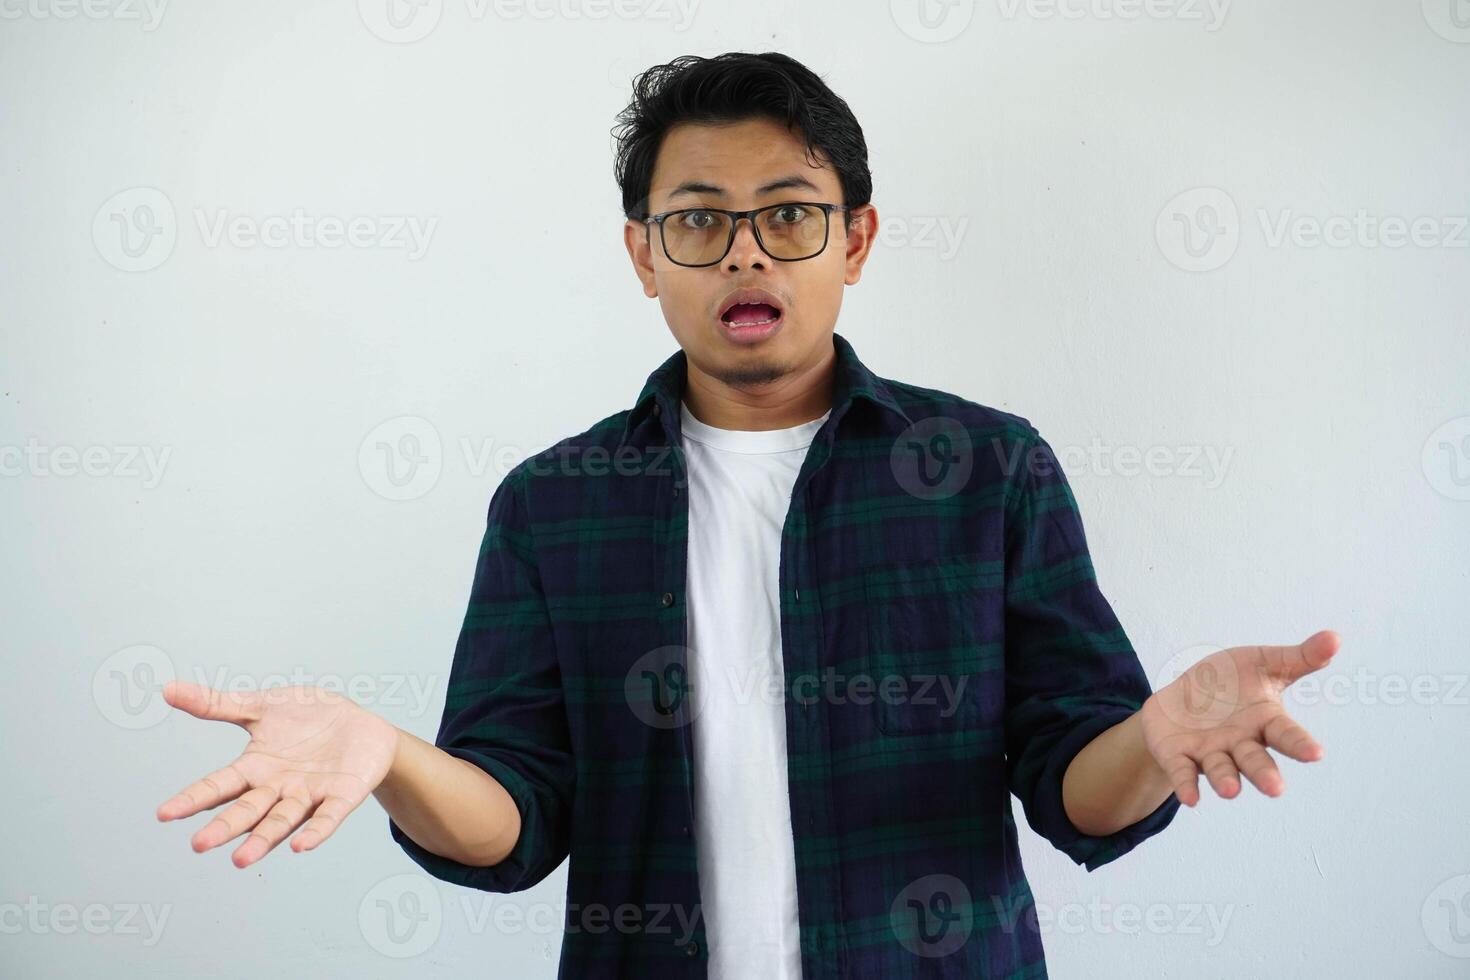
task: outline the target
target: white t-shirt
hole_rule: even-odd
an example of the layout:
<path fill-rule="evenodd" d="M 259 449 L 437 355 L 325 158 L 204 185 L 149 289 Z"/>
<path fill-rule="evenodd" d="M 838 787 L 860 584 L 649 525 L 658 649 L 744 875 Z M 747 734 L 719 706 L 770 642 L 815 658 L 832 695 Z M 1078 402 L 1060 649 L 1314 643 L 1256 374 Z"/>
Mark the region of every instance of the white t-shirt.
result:
<path fill-rule="evenodd" d="M 828 415 L 791 428 L 762 431 L 726 430 L 703 424 L 681 403 L 682 442 L 689 470 L 688 644 L 690 677 L 698 710 L 692 723 L 697 861 L 711 980 L 799 980 L 801 976 L 794 847 L 789 798 L 778 586 L 780 541 L 794 483 L 814 435 Z"/>

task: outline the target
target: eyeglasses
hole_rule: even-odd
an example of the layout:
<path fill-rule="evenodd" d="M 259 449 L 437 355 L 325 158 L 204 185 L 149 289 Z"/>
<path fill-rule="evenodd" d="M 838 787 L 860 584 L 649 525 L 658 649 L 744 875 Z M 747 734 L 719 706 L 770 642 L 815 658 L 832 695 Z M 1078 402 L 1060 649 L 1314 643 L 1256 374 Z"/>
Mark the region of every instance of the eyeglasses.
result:
<path fill-rule="evenodd" d="M 644 218 L 645 225 L 655 222 L 659 227 L 662 247 L 670 261 L 684 267 L 706 267 L 721 262 L 732 247 L 739 219 L 750 219 L 756 241 L 764 253 L 778 261 L 798 261 L 815 257 L 825 249 L 828 239 L 831 211 L 851 211 L 847 206 L 809 202 L 785 202 L 743 211 L 706 207 L 679 209 Z"/>

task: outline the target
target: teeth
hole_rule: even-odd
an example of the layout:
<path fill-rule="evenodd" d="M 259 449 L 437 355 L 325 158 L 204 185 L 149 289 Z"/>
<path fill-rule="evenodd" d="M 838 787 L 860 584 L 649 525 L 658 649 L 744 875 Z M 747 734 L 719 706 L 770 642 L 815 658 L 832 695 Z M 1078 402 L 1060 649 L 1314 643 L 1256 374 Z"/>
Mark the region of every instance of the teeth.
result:
<path fill-rule="evenodd" d="M 735 307 L 743 305 L 754 305 L 765 301 L 743 301 L 732 305 L 721 318 L 729 327 L 757 327 L 772 324 L 782 316 L 781 311 L 777 310 L 776 315 L 763 320 L 738 323 L 733 322 L 725 318 Z"/>

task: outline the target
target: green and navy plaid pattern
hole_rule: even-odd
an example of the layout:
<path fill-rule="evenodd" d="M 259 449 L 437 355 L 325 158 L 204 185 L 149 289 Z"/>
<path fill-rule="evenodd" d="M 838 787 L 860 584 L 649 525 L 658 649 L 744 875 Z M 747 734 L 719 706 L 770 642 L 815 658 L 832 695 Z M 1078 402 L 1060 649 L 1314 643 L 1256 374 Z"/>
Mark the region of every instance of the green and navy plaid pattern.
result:
<path fill-rule="evenodd" d="M 1060 782 L 1070 760 L 1095 736 L 1138 710 L 1151 691 L 1134 649 L 1097 584 L 1074 497 L 1053 451 L 1026 419 L 946 393 L 875 377 L 837 334 L 833 406 L 799 470 L 782 536 L 779 593 L 790 794 L 804 979 L 1038 978 L 1046 975 L 1036 907 L 1021 864 L 1009 795 L 1019 798 L 1030 827 L 1089 871 L 1124 854 L 1171 822 L 1180 804 L 1172 796 L 1142 821 L 1104 838 L 1080 834 L 1064 814 Z M 445 881 L 493 893 L 528 889 L 569 858 L 559 977 L 583 980 L 705 977 L 706 947 L 695 855 L 691 724 L 698 724 L 700 693 L 688 684 L 686 634 L 687 472 L 678 429 L 686 356 L 678 351 L 651 374 L 634 405 L 516 465 L 493 493 L 436 744 L 494 775 L 516 801 L 524 824 L 514 852 L 497 866 L 473 868 L 427 852 L 390 821 L 391 835 L 424 870 Z M 754 590 L 754 583 L 731 583 L 732 595 Z"/>

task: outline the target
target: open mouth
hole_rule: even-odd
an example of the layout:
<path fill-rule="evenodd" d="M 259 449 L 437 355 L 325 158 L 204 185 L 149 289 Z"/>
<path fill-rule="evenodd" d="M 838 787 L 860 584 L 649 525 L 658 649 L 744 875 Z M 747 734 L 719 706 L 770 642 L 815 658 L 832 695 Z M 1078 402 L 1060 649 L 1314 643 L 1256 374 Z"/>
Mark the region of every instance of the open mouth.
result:
<path fill-rule="evenodd" d="M 724 299 L 719 319 L 726 329 L 727 335 L 738 340 L 757 340 L 772 333 L 780 324 L 784 315 L 783 307 L 775 297 L 766 291 L 757 289 L 736 290 Z"/>
<path fill-rule="evenodd" d="M 781 316 L 781 311 L 776 307 L 767 303 L 737 303 L 726 310 L 720 319 L 727 324 L 734 326 L 759 326 L 775 322 Z"/>

